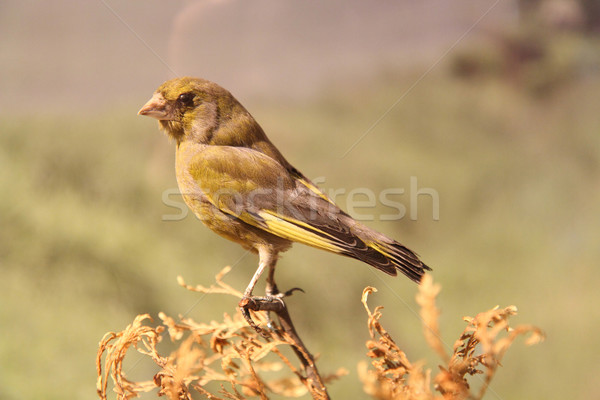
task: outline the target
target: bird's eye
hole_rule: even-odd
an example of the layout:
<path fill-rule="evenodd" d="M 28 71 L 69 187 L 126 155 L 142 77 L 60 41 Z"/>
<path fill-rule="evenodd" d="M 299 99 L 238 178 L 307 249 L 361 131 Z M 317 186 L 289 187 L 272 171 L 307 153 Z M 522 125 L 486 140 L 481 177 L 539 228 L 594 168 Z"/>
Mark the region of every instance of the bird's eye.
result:
<path fill-rule="evenodd" d="M 187 92 L 182 94 L 178 97 L 178 100 L 181 104 L 185 106 L 189 106 L 193 105 L 194 101 L 194 94 L 191 92 Z"/>

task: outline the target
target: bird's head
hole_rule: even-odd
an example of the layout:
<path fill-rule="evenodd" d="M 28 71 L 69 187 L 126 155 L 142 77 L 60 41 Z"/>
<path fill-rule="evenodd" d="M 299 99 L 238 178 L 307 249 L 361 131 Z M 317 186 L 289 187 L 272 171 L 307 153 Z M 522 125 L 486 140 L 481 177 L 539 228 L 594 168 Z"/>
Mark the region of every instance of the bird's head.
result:
<path fill-rule="evenodd" d="M 150 100 L 139 110 L 138 114 L 155 118 L 159 121 L 159 125 L 167 134 L 178 142 L 186 140 L 191 140 L 201 143 L 209 143 L 213 138 L 215 132 L 219 130 L 221 124 L 236 116 L 248 113 L 227 90 L 212 82 L 198 78 L 185 77 L 169 80 L 162 84 L 155 92 Z"/>

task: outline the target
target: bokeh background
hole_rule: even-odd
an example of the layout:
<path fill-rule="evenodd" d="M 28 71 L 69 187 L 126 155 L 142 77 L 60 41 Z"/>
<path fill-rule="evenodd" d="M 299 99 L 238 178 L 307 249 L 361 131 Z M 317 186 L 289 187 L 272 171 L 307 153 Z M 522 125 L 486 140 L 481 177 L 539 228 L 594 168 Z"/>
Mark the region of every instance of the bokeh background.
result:
<path fill-rule="evenodd" d="M 410 177 L 439 194 L 439 220 L 433 219 L 433 203 L 428 195 L 417 196 L 418 217 L 389 221 L 377 217 L 391 210 L 383 204 L 358 212 L 375 215 L 367 224 L 400 240 L 420 253 L 443 288 L 440 298 L 442 339 L 450 346 L 464 327 L 461 316 L 515 303 L 520 311 L 513 323 L 532 323 L 546 330 L 547 342 L 530 348 L 519 342 L 509 351 L 486 398 L 495 399 L 588 399 L 600 397 L 598 350 L 600 283 L 600 5 L 597 0 L 364 2 L 358 1 L 126 1 L 0 1 L 0 399 L 94 399 L 96 346 L 105 332 L 122 330 L 138 313 L 185 315 L 202 322 L 233 312 L 237 300 L 224 296 L 200 296 L 178 287 L 176 277 L 207 285 L 226 264 L 233 267 L 227 282 L 242 290 L 257 267 L 255 257 L 207 230 L 191 214 L 177 221 L 165 220 L 179 211 L 164 200 L 177 203 L 173 145 L 158 130 L 155 122 L 135 114 L 159 84 L 173 76 L 190 75 L 212 79 L 228 89 L 250 110 L 286 157 L 309 177 L 322 178 L 324 190 L 335 190 L 404 188 L 406 193 L 393 198 L 411 211 Z M 424 342 L 414 297 L 417 288 L 406 279 L 388 277 L 354 261 L 297 245 L 280 260 L 277 277 L 280 288 L 299 286 L 307 292 L 288 299 L 300 333 L 311 350 L 320 354 L 320 369 L 327 373 L 344 366 L 351 374 L 329 387 L 333 398 L 364 398 L 355 365 L 365 359 L 366 317 L 359 298 L 367 284 L 380 288 L 370 303 L 385 305 L 383 322 L 411 360 L 424 359 L 435 372 L 438 362 Z M 132 360 L 127 373 L 131 378 L 152 377 L 152 367 Z M 337 199 L 343 208 L 348 200 L 342 195 Z"/>

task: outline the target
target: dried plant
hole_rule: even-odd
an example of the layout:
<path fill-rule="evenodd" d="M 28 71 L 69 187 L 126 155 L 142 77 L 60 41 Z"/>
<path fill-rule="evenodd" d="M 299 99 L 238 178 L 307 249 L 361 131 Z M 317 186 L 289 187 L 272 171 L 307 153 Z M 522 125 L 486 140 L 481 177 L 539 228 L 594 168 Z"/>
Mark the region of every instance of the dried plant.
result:
<path fill-rule="evenodd" d="M 292 346 L 297 356 L 306 355 L 307 350 L 275 322 L 268 319 L 265 311 L 253 312 L 252 318 L 262 326 L 268 323 L 271 328 L 262 330 L 260 334 L 248 325 L 238 310 L 233 316 L 224 313 L 223 320 L 200 323 L 180 316 L 177 320 L 159 312 L 161 324 L 156 327 L 146 325 L 151 319 L 149 315 L 139 315 L 123 332 L 106 334 L 100 343 L 97 359 L 98 380 L 97 384 L 98 396 L 106 400 L 109 376 L 119 400 L 135 398 L 142 393 L 157 389 L 159 395 L 174 400 L 191 399 L 195 391 L 209 399 L 237 399 L 256 398 L 267 399 L 271 393 L 287 397 L 299 397 L 309 392 L 313 398 L 329 398 L 326 391 L 314 391 L 311 387 L 307 365 L 303 362 L 298 368 L 280 351 L 281 346 Z M 453 354 L 449 355 L 440 337 L 438 322 L 439 312 L 434 301 L 441 288 L 433 284 L 430 276 L 425 276 L 416 298 L 420 307 L 426 341 L 440 356 L 444 364 L 432 381 L 430 370 L 424 370 L 422 362 L 411 363 L 380 323 L 382 306 L 371 312 L 366 298 L 377 289 L 367 287 L 363 292 L 362 301 L 367 312 L 370 337 L 366 344 L 373 369 L 369 368 L 366 361 L 359 364 L 359 375 L 366 393 L 376 399 L 449 399 L 482 398 L 504 354 L 518 336 L 529 333 L 528 345 L 543 340 L 543 334 L 538 328 L 531 326 L 508 327 L 508 318 L 516 313 L 514 305 L 503 309 L 496 308 L 465 319 L 467 326 L 454 345 Z M 124 358 L 132 347 L 153 361 L 160 369 L 151 380 L 137 382 L 127 379 L 123 369 Z M 196 292 L 228 294 L 239 298 L 243 295 L 222 281 L 229 267 L 217 274 L 216 284 L 209 287 L 187 285 L 179 278 L 180 285 Z M 160 355 L 158 345 L 166 334 L 179 347 L 168 356 Z M 467 378 L 477 374 L 485 374 L 479 393 L 473 394 Z M 319 378 L 324 384 L 347 374 L 345 369 L 339 369 L 336 373 Z M 279 375 L 269 380 L 264 377 L 272 374 L 277 370 Z"/>
<path fill-rule="evenodd" d="M 249 326 L 238 310 L 233 316 L 224 313 L 223 321 L 212 321 L 208 323 L 198 323 L 189 318 L 180 317 L 178 321 L 162 313 L 158 313 L 163 325 L 153 328 L 142 324 L 150 319 L 150 315 L 140 315 L 121 333 L 107 333 L 100 343 L 97 359 L 98 380 L 96 388 L 101 399 L 107 399 L 107 383 L 110 375 L 119 399 L 132 399 L 143 393 L 158 388 L 160 394 L 172 399 L 192 399 L 192 392 L 196 391 L 210 399 L 234 399 L 257 398 L 266 399 L 269 392 L 289 397 L 299 397 L 311 389 L 303 371 L 296 367 L 278 348 L 283 345 L 298 349 L 297 343 L 273 321 L 268 321 L 266 312 L 253 312 L 253 319 L 263 325 L 268 322 L 273 329 L 262 329 L 261 334 Z M 134 382 L 127 379 L 123 370 L 124 357 L 132 346 L 139 352 L 151 358 L 160 370 L 150 381 Z M 201 286 L 191 287 L 178 277 L 180 285 L 190 290 L 206 293 L 227 294 L 241 298 L 243 294 L 223 282 L 222 278 L 230 269 L 226 268 L 217 275 L 216 284 L 208 288 Z M 166 331 L 173 342 L 179 343 L 179 347 L 168 357 L 160 356 L 157 347 Z M 288 374 L 268 381 L 261 378 L 260 373 L 270 371 L 281 371 L 288 368 Z M 335 373 L 321 378 L 326 383 L 346 374 L 346 370 L 340 369 Z M 206 386 L 214 382 L 218 383 L 216 393 L 209 391 Z"/>
<path fill-rule="evenodd" d="M 433 380 L 433 391 L 430 370 L 423 370 L 423 362 L 411 363 L 383 327 L 380 322 L 382 315 L 380 306 L 371 311 L 367 303 L 368 295 L 377 290 L 368 286 L 363 292 L 362 302 L 368 314 L 368 327 L 371 338 L 366 344 L 373 369 L 369 369 L 366 363 L 359 364 L 359 373 L 365 392 L 377 399 L 408 399 L 412 400 L 437 399 L 482 399 L 505 353 L 518 336 L 529 334 L 525 344 L 531 345 L 543 341 L 544 335 L 539 328 L 529 325 L 521 325 L 511 329 L 508 323 L 508 318 L 516 314 L 516 306 L 511 306 L 501 309 L 497 307 L 472 317 L 463 317 L 468 325 L 453 346 L 453 353 L 449 356 L 441 339 L 438 322 L 439 312 L 435 300 L 440 290 L 440 286 L 433 283 L 430 275 L 426 275 L 420 285 L 417 301 L 421 308 L 420 313 L 423 324 L 424 336 L 428 344 L 440 357 L 444 363 Z M 479 374 L 485 374 L 482 385 L 477 393 L 473 393 L 468 378 Z M 434 394 L 434 390 L 441 394 Z"/>

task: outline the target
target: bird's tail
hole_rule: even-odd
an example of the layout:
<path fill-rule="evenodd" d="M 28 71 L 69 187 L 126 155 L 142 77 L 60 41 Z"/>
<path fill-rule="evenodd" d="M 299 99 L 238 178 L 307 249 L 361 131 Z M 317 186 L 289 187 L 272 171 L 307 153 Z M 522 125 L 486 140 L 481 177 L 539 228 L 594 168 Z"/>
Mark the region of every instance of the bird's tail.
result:
<path fill-rule="evenodd" d="M 432 269 L 420 260 L 417 254 L 401 244 L 391 239 L 384 238 L 388 240 L 377 240 L 361 239 L 365 244 L 365 246 L 357 246 L 350 252 L 345 252 L 346 255 L 364 262 L 390 275 L 396 276 L 398 270 L 415 282 L 419 283 L 426 270 Z"/>

